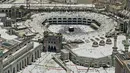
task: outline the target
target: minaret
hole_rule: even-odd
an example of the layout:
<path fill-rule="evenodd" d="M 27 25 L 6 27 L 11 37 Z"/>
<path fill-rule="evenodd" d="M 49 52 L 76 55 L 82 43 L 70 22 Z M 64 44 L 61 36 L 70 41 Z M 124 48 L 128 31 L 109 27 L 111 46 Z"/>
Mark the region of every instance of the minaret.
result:
<path fill-rule="evenodd" d="M 128 36 L 127 32 L 126 34 L 126 39 L 124 45 L 125 53 L 127 53 L 129 48 Z"/>
<path fill-rule="evenodd" d="M 117 48 L 118 50 L 117 45 L 117 32 L 118 28 L 116 26 L 115 30 L 114 39 L 114 46 L 111 48 L 113 49 L 112 54 L 112 66 L 115 66 L 115 55 L 118 53 Z"/>
<path fill-rule="evenodd" d="M 3 73 L 3 60 L 2 55 L 3 57 L 3 52 L 4 51 L 0 50 L 0 73 Z"/>
<path fill-rule="evenodd" d="M 127 31 L 126 36 L 126 40 L 123 41 L 125 52 L 126 54 L 128 52 L 130 44 L 129 43 L 129 38 L 130 34 L 129 36 L 130 32 L 130 20 L 127 25 Z"/>

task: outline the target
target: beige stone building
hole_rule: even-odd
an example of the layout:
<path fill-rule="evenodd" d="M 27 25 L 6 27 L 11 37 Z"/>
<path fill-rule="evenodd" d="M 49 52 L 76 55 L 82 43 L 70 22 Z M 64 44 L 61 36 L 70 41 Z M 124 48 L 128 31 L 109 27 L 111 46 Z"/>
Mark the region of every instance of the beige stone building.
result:
<path fill-rule="evenodd" d="M 11 46 L 7 52 L 3 52 L 1 48 L 0 51 L 0 73 L 16 73 L 23 69 L 28 65 L 32 64 L 32 62 L 34 62 L 39 58 L 41 57 L 41 50 L 43 49 L 42 44 L 37 44 L 37 45 L 33 42 L 31 41 L 32 37 L 29 37 L 23 40 L 23 41 L 12 46 Z"/>
<path fill-rule="evenodd" d="M 44 51 L 55 52 L 60 52 L 60 51 L 62 47 L 62 34 L 58 33 L 54 33 L 46 31 L 44 33 L 44 42 L 43 40 L 44 44 L 43 42 L 44 46 Z"/>

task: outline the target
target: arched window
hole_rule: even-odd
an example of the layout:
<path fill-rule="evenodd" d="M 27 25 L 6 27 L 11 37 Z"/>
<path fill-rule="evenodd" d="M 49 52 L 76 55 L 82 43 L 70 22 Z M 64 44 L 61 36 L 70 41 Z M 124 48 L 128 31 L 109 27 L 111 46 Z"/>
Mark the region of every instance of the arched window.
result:
<path fill-rule="evenodd" d="M 56 46 L 54 46 L 53 51 L 56 52 Z"/>
<path fill-rule="evenodd" d="M 8 73 L 10 73 L 10 70 L 8 70 Z"/>
<path fill-rule="evenodd" d="M 22 59 L 22 68 L 24 68 L 24 61 Z"/>
<path fill-rule="evenodd" d="M 37 54 L 35 50 L 35 59 L 37 59 Z"/>
<path fill-rule="evenodd" d="M 40 55 L 38 54 L 40 54 L 38 49 L 37 51 L 37 56 L 39 59 Z"/>
<path fill-rule="evenodd" d="M 19 67 L 17 63 L 17 71 L 19 71 Z"/>
<path fill-rule="evenodd" d="M 21 66 L 22 66 L 20 61 L 20 71 L 22 69 Z"/>
<path fill-rule="evenodd" d="M 27 62 L 26 59 L 24 60 L 25 66 L 27 66 Z"/>
<path fill-rule="evenodd" d="M 48 51 L 51 51 L 51 48 L 49 44 L 48 49 Z"/>
<path fill-rule="evenodd" d="M 13 68 L 13 73 L 15 73 L 15 68 Z"/>
<path fill-rule="evenodd" d="M 32 56 L 32 60 L 31 58 L 32 62 L 34 61 L 33 58 L 33 54 Z"/>
<path fill-rule="evenodd" d="M 29 58 L 27 56 L 27 64 L 29 64 Z"/>
<path fill-rule="evenodd" d="M 51 46 L 50 52 L 53 52 L 53 46 Z"/>

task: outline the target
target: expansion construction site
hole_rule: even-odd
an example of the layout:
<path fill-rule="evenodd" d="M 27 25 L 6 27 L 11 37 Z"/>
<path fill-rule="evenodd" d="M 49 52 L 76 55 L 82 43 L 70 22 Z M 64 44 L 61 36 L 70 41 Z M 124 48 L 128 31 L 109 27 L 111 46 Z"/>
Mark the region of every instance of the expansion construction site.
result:
<path fill-rule="evenodd" d="M 130 48 L 129 50 L 130 42 L 130 0 L 0 0 L 0 73 L 130 73 Z"/>

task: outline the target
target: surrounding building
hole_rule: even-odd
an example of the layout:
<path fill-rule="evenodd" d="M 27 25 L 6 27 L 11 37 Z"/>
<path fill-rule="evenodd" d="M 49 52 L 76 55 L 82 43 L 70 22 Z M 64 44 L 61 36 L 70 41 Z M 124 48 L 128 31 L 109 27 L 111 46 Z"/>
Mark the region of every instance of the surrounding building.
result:
<path fill-rule="evenodd" d="M 28 65 L 35 61 L 36 59 L 40 58 L 41 54 L 41 50 L 43 49 L 42 45 L 40 44 L 35 45 L 34 42 L 33 42 L 30 40 L 34 37 L 28 37 L 25 39 L 20 43 L 13 45 L 10 47 L 8 48 L 11 49 L 4 53 L 1 49 L 0 52 L 0 64 L 1 62 L 0 69 L 0 73 L 16 73 L 27 66 Z"/>
<path fill-rule="evenodd" d="M 26 15 L 27 11 L 28 10 L 25 10 L 23 6 L 18 7 L 12 6 L 8 6 L 4 7 L 1 7 L 0 9 L 0 13 L 6 13 L 7 18 L 8 17 L 15 18 L 21 18 Z"/>

